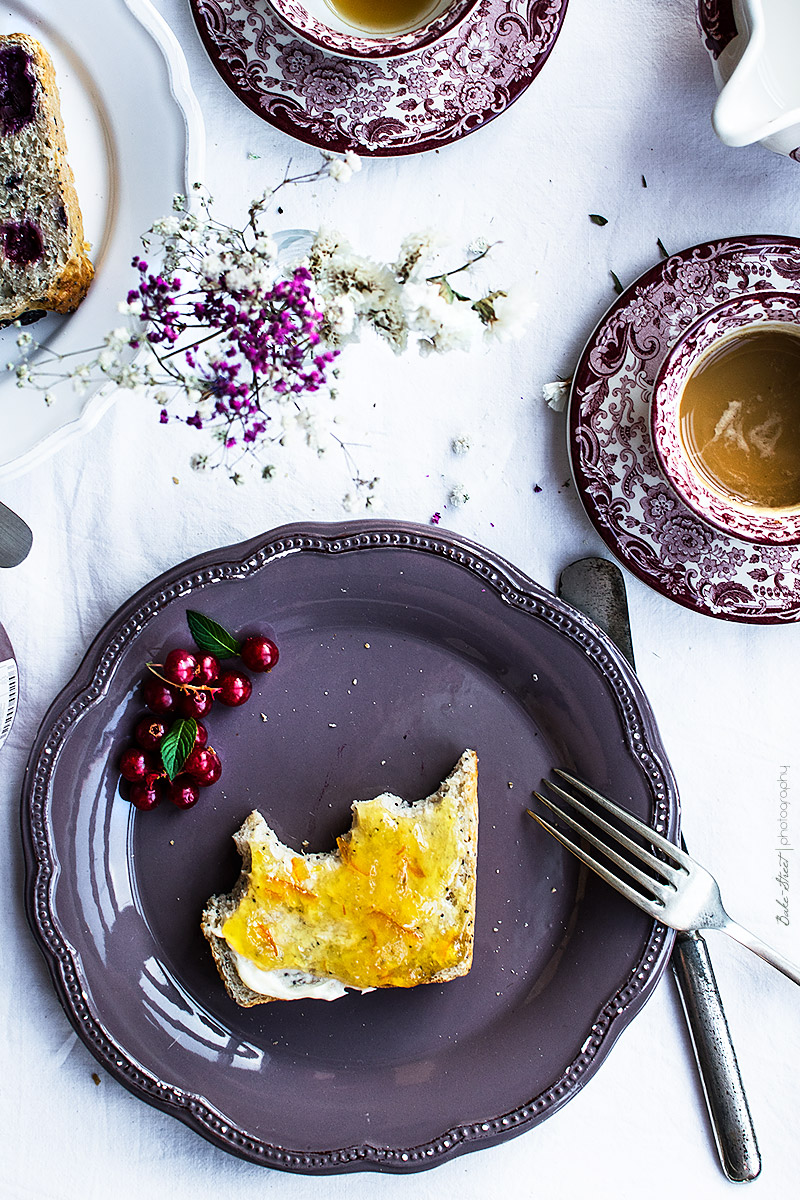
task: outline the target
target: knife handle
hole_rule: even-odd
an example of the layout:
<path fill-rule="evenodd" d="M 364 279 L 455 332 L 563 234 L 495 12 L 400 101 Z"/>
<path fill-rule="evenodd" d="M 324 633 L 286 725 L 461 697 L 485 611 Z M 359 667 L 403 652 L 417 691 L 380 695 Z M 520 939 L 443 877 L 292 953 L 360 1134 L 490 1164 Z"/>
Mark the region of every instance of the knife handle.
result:
<path fill-rule="evenodd" d="M 722 1165 L 728 1178 L 736 1182 L 752 1181 L 759 1175 L 761 1168 L 760 1154 L 736 1056 L 705 940 L 697 932 L 677 934 L 671 961 L 690 1032 Z"/>

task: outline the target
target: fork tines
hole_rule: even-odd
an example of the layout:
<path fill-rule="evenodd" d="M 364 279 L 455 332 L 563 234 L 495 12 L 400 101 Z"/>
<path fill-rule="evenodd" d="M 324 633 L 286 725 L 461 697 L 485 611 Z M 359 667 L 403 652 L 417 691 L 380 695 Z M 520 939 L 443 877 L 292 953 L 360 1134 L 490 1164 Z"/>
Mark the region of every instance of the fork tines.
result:
<path fill-rule="evenodd" d="M 583 862 L 629 899 L 654 913 L 673 890 L 691 861 L 681 850 L 656 831 L 569 772 L 555 768 L 554 773 L 578 792 L 582 793 L 670 860 L 660 858 L 562 787 L 546 778 L 543 783 L 574 811 L 582 816 L 582 821 L 537 791 L 533 793 L 554 815 L 620 869 L 625 878 L 639 884 L 639 888 L 632 887 L 565 833 L 528 808 L 529 815 Z M 615 846 L 621 847 L 649 869 L 645 872 L 626 856 L 619 853 Z M 598 837 L 595 830 L 604 833 L 605 839 Z"/>

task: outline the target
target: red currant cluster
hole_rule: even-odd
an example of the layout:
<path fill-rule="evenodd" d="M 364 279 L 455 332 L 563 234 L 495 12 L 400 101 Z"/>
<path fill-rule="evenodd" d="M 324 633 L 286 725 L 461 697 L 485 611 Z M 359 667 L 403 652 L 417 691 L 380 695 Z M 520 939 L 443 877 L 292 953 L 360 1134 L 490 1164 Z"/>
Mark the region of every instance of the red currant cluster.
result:
<path fill-rule="evenodd" d="M 150 673 L 143 683 L 142 696 L 150 712 L 139 720 L 134 731 L 135 745 L 123 751 L 119 764 L 120 774 L 130 785 L 127 797 L 137 809 L 148 811 L 168 799 L 179 808 L 186 809 L 197 803 L 200 788 L 211 786 L 219 780 L 222 770 L 220 757 L 208 743 L 208 732 L 201 719 L 206 717 L 216 702 L 228 707 L 239 707 L 251 697 L 252 689 L 250 678 L 239 670 L 222 668 L 219 657 L 209 652 L 193 653 L 184 649 L 172 649 L 162 664 L 147 664 Z M 250 636 L 240 644 L 228 639 L 244 663 L 253 672 L 270 671 L 278 661 L 279 653 L 274 641 L 262 636 Z"/>

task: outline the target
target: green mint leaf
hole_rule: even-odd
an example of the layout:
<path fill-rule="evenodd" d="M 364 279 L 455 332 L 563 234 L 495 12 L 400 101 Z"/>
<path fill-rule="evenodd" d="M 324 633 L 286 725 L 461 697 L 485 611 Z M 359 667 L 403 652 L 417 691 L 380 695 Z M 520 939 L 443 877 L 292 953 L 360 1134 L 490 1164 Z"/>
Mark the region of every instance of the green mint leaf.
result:
<path fill-rule="evenodd" d="M 191 634 L 198 647 L 202 650 L 216 655 L 222 658 L 235 657 L 239 655 L 240 649 L 239 641 L 222 626 L 212 619 L 192 610 L 187 610 L 186 616 Z"/>
<path fill-rule="evenodd" d="M 612 270 L 610 274 L 612 278 L 614 290 L 617 295 L 622 295 L 625 289 L 615 272 Z"/>
<path fill-rule="evenodd" d="M 608 222 L 607 218 L 599 214 L 594 214 L 589 214 L 589 219 L 595 224 L 599 226 L 605 226 Z"/>
<path fill-rule="evenodd" d="M 161 743 L 160 747 L 162 763 L 170 780 L 174 779 L 180 772 L 189 754 L 194 746 L 197 734 L 197 721 L 191 719 L 178 719 L 172 726 Z"/>

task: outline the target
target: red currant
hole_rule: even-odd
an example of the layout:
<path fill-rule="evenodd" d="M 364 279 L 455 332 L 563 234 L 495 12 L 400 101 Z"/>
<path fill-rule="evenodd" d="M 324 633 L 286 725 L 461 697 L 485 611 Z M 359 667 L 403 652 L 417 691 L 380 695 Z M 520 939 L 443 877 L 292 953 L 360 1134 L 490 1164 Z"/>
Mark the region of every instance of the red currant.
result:
<path fill-rule="evenodd" d="M 134 737 L 138 745 L 146 750 L 154 751 L 158 749 L 169 728 L 166 723 L 153 717 L 144 717 L 138 723 L 134 732 Z"/>
<path fill-rule="evenodd" d="M 270 671 L 277 663 L 279 656 L 278 648 L 272 640 L 263 636 L 251 636 L 244 641 L 241 647 L 240 657 L 247 667 L 254 672 L 261 672 Z"/>
<path fill-rule="evenodd" d="M 140 811 L 148 811 L 156 807 L 161 803 L 162 791 L 157 781 L 140 780 L 131 784 L 129 795 L 130 801 Z"/>
<path fill-rule="evenodd" d="M 194 747 L 203 747 L 207 745 L 208 741 L 208 734 L 207 730 L 203 724 L 197 721 L 197 729 Z"/>
<path fill-rule="evenodd" d="M 177 703 L 177 711 L 184 717 L 199 720 L 207 715 L 213 705 L 213 697 L 211 691 L 199 690 L 187 690 L 180 693 Z"/>
<path fill-rule="evenodd" d="M 152 755 L 139 747 L 131 747 L 122 752 L 120 759 L 119 768 L 123 778 L 133 783 L 144 780 L 148 777 L 158 773 L 159 767 Z"/>
<path fill-rule="evenodd" d="M 185 809 L 192 807 L 199 800 L 199 783 L 190 779 L 184 775 L 178 775 L 169 785 L 167 794 L 170 801 L 178 808 Z"/>
<path fill-rule="evenodd" d="M 211 685 L 215 684 L 219 676 L 220 670 L 220 664 L 218 659 L 211 653 L 202 655 L 198 660 L 198 664 L 194 680 L 195 684 L 207 685 Z"/>
<path fill-rule="evenodd" d="M 210 786 L 220 778 L 222 771 L 222 766 L 219 757 L 211 747 L 195 747 L 188 756 L 184 764 L 184 771 L 201 787 Z"/>
<path fill-rule="evenodd" d="M 173 688 L 154 676 L 149 676 L 144 682 L 142 691 L 144 702 L 151 711 L 158 715 L 164 715 L 176 712 L 177 694 Z"/>
<path fill-rule="evenodd" d="M 220 676 L 216 695 L 219 702 L 225 705 L 234 707 L 243 704 L 249 699 L 252 692 L 252 683 L 246 675 L 236 671 L 225 671 Z"/>
<path fill-rule="evenodd" d="M 194 655 L 184 649 L 176 649 L 168 652 L 163 668 L 163 672 L 166 678 L 172 683 L 179 686 L 193 682 L 198 668 L 198 662 Z"/>

